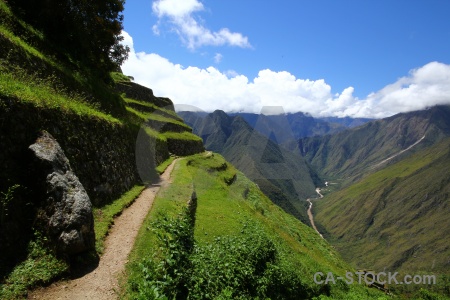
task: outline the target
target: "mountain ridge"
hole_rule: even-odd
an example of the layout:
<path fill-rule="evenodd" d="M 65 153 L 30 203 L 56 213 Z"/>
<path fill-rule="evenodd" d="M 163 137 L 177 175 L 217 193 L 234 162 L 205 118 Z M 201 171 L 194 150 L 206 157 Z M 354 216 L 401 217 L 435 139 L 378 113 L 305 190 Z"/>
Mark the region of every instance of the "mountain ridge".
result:
<path fill-rule="evenodd" d="M 380 170 L 345 188 L 327 195 L 323 199 L 316 201 L 314 208 L 316 219 L 325 234 L 347 259 L 353 263 L 354 267 L 396 270 L 405 272 L 422 271 L 445 272 L 450 266 L 447 258 L 450 253 L 450 249 L 443 240 L 450 227 L 450 223 L 447 217 L 450 212 L 448 201 L 450 190 L 450 174 L 447 169 L 450 164 L 450 137 L 441 142 L 417 152 L 398 162 Z M 389 251 L 389 255 L 384 255 L 384 250 Z"/>
<path fill-rule="evenodd" d="M 366 173 L 368 168 L 409 147 L 425 136 L 419 144 L 408 152 L 412 153 L 438 142 L 450 134 L 450 106 L 436 106 L 425 110 L 399 114 L 383 119 L 369 122 L 356 128 L 350 129 L 331 135 L 300 139 L 297 144 L 300 152 L 315 169 L 320 170 L 321 175 L 328 177 L 352 177 L 357 178 Z"/>

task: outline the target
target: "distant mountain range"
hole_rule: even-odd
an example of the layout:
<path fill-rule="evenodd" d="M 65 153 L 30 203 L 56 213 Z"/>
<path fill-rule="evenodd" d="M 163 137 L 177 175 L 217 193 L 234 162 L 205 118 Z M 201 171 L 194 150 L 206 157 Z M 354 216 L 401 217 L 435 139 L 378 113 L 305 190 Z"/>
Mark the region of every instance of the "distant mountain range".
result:
<path fill-rule="evenodd" d="M 314 187 L 322 186 L 323 199 L 313 200 L 313 211 L 319 230 L 355 268 L 374 269 L 378 271 L 408 271 L 448 273 L 450 252 L 448 240 L 450 204 L 450 106 L 436 106 L 425 110 L 404 113 L 380 120 L 337 118 L 316 119 L 304 114 L 271 115 L 237 114 L 230 116 L 220 111 L 201 116 L 194 113 L 179 113 L 203 140 L 207 149 L 219 152 L 260 185 L 261 189 L 278 205 L 308 224 L 305 214 L 306 206 L 303 200 L 314 195 Z M 294 176 L 295 180 L 288 181 L 279 179 L 281 173 L 285 177 Z M 295 154 L 285 150 L 281 145 L 288 146 Z"/>
<path fill-rule="evenodd" d="M 450 268 L 450 248 L 448 242 L 450 204 L 450 106 L 437 106 L 425 110 L 399 114 L 385 119 L 372 121 L 361 126 L 330 135 L 300 139 L 298 143 L 300 152 L 307 160 L 330 184 L 322 189 L 325 198 L 314 201 L 313 211 L 319 230 L 355 268 L 366 268 L 384 271 L 447 273 Z"/>
<path fill-rule="evenodd" d="M 373 119 L 361 118 L 339 118 L 335 117 L 319 118 L 315 118 L 308 114 L 297 112 L 299 113 L 285 114 L 278 114 L 272 115 L 245 113 L 234 113 L 229 116 L 241 116 L 246 122 L 260 133 L 277 143 L 282 144 L 305 137 L 320 136 L 328 134 L 332 134 L 361 125 L 372 120 Z"/>
<path fill-rule="evenodd" d="M 426 110 L 403 113 L 387 118 L 366 123 L 358 127 L 333 134 L 321 136 L 303 138 L 298 141 L 298 147 L 300 152 L 315 169 L 319 171 L 320 175 L 326 178 L 351 178 L 356 179 L 367 173 L 383 167 L 388 163 L 394 162 L 416 151 L 434 144 L 450 134 L 450 106 L 437 106 Z"/>

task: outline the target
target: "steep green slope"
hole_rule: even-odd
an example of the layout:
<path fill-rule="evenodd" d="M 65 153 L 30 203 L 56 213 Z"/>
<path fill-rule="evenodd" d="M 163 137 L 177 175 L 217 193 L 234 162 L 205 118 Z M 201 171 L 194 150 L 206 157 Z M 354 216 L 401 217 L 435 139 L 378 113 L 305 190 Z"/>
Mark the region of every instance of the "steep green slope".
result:
<path fill-rule="evenodd" d="M 314 282 L 314 274 L 332 272 L 337 276 L 352 270 L 315 231 L 284 212 L 261 193 L 258 187 L 217 154 L 208 152 L 179 160 L 172 174 L 173 182 L 157 196 L 153 208 L 140 232 L 128 266 L 128 280 L 123 296 L 130 299 L 143 298 L 151 299 L 157 295 L 180 299 L 262 299 L 267 297 L 274 299 L 321 299 L 384 299 L 383 294 L 374 289 L 368 289 L 362 285 L 347 285 L 339 281 L 335 284 L 319 285 Z M 187 216 L 184 210 L 190 200 Z"/>
<path fill-rule="evenodd" d="M 315 202 L 314 209 L 317 221 L 327 233 L 327 237 L 337 248 L 346 260 L 352 263 L 353 267 L 390 271 L 434 273 L 447 273 L 450 268 L 450 249 L 448 240 L 450 228 L 449 212 L 450 184 L 450 138 L 432 147 L 428 148 L 379 171 L 344 189 L 330 194 Z"/>
<path fill-rule="evenodd" d="M 315 194 L 315 186 L 320 185 L 321 181 L 301 156 L 285 150 L 271 140 L 256 131 L 239 116 L 231 117 L 221 111 L 217 111 L 202 118 L 194 113 L 185 112 L 180 114 L 193 128 L 195 133 L 202 137 L 206 149 L 220 153 L 260 187 L 263 192 L 275 203 L 304 222 L 309 222 L 306 213 L 307 204 L 306 199 Z"/>
<path fill-rule="evenodd" d="M 191 129 L 174 113 L 171 99 L 155 97 L 150 89 L 131 83 L 130 99 L 125 99 L 116 90 L 115 84 L 111 78 L 100 78 L 97 71 L 61 51 L 60 45 L 51 43 L 42 32 L 36 30 L 12 12 L 6 1 L 0 0 L 0 121 L 0 138 L 2 145 L 0 156 L 0 247 L 0 283 L 11 283 L 8 278 L 15 268 L 38 274 L 45 272 L 48 276 L 23 285 L 47 282 L 62 274 L 60 268 L 53 273 L 45 269 L 44 259 L 39 265 L 39 253 L 53 254 L 45 242 L 46 238 L 34 227 L 38 212 L 46 196 L 36 184 L 36 179 L 33 175 L 37 168 L 28 146 L 34 143 L 42 130 L 49 132 L 59 143 L 95 208 L 101 209 L 116 200 L 144 180 L 137 164 L 143 161 L 137 158 L 144 158 L 146 174 L 153 178 L 157 175 L 156 167 L 170 157 L 170 153 L 180 156 L 204 151 L 201 139 L 191 133 Z M 132 107 L 131 102 L 142 107 L 152 107 L 152 112 Z M 135 99 L 133 91 L 146 99 Z M 34 262 L 40 269 L 30 267 Z M 120 80 L 127 78 L 122 75 Z"/>
<path fill-rule="evenodd" d="M 359 127 L 323 137 L 304 138 L 299 141 L 299 148 L 303 156 L 324 176 L 334 178 L 359 178 L 364 174 L 375 170 L 418 150 L 431 145 L 450 135 L 450 106 L 437 106 L 426 110 L 400 114 L 384 119 L 370 122 Z M 383 161 L 396 155 L 412 146 L 415 145 L 403 154 L 391 159 L 385 163 Z"/>

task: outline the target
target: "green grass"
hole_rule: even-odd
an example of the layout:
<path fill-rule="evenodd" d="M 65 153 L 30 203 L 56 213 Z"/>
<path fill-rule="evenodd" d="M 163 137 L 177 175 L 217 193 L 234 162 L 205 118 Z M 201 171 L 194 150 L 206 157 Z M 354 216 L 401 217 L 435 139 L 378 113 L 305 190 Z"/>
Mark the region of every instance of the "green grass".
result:
<path fill-rule="evenodd" d="M 58 258 L 49 250 L 43 244 L 42 238 L 38 237 L 29 243 L 28 249 L 29 253 L 27 259 L 15 267 L 14 269 L 6 279 L 4 283 L 0 285 L 0 299 L 22 299 L 26 298 L 27 290 L 36 286 L 50 283 L 56 278 L 67 272 L 69 268 L 68 264 L 64 261 Z"/>
<path fill-rule="evenodd" d="M 191 140 L 198 141 L 202 141 L 202 139 L 198 136 L 190 132 L 186 131 L 187 132 L 180 132 L 182 133 L 174 132 L 165 132 L 160 134 L 166 138 L 166 139 L 185 140 Z"/>
<path fill-rule="evenodd" d="M 69 112 L 84 116 L 92 116 L 106 121 L 110 123 L 123 124 L 120 120 L 102 112 L 86 102 L 84 98 L 78 95 L 69 95 L 61 91 L 56 91 L 47 80 L 41 80 L 19 72 L 15 74 L 3 72 L 0 72 L 0 95 L 10 98 L 14 98 L 19 101 L 32 103 L 38 107 L 54 109 L 59 109 L 62 111 Z"/>
<path fill-rule="evenodd" d="M 94 218 L 94 227 L 96 238 L 96 250 L 98 253 L 102 253 L 104 249 L 104 240 L 108 233 L 109 229 L 113 223 L 115 217 L 121 214 L 124 209 L 130 206 L 139 195 L 145 187 L 141 185 L 137 185 L 125 193 L 118 199 L 109 204 L 99 208 L 94 208 L 93 212 Z"/>
<path fill-rule="evenodd" d="M 167 214 L 168 216 L 175 217 L 182 211 L 193 192 L 191 173 L 187 172 L 187 167 L 182 162 L 186 159 L 180 159 L 178 163 L 174 167 L 172 174 L 172 180 L 177 184 L 172 184 L 170 189 L 161 189 L 156 197 L 152 206 L 146 218 L 139 231 L 132 251 L 129 256 L 129 261 L 126 267 L 126 280 L 122 289 L 123 297 L 129 298 L 128 291 L 134 288 L 134 283 L 140 280 L 140 262 L 151 253 L 158 253 L 157 234 L 152 230 L 154 221 L 162 214 Z"/>
<path fill-rule="evenodd" d="M 23 28 L 27 31 L 29 35 L 32 35 L 40 39 L 40 40 L 44 40 L 44 36 L 42 32 L 38 31 L 31 26 L 26 23 L 22 20 L 16 17 L 13 13 L 10 8 L 4 0 L 0 0 L 0 15 L 1 13 L 4 20 L 3 19 L 2 25 L 7 25 L 5 28 L 9 31 L 10 29 L 11 21 L 16 22 Z"/>
<path fill-rule="evenodd" d="M 162 107 L 159 107 L 152 103 L 145 101 L 141 101 L 130 98 L 126 98 L 125 96 L 124 101 L 127 103 L 132 103 L 137 104 L 142 106 L 147 107 L 155 111 L 158 111 L 165 115 L 169 115 L 173 116 L 175 120 L 182 121 L 182 119 L 172 110 L 167 109 Z"/>
<path fill-rule="evenodd" d="M 79 96 L 82 92 L 90 95 L 90 102 L 96 105 L 90 104 L 85 107 L 78 107 L 65 103 L 67 101 L 56 101 L 52 106 L 56 105 L 66 108 L 75 109 L 75 113 L 90 114 L 97 111 L 94 116 L 113 121 L 107 114 L 111 113 L 122 118 L 125 111 L 122 99 L 112 91 L 112 89 L 94 74 L 68 57 L 62 60 L 56 60 L 58 56 L 65 57 L 60 53 L 55 53 L 53 48 L 46 43 L 42 34 L 12 14 L 7 5 L 2 0 L 0 8 L 0 34 L 2 42 L 6 44 L 2 50 L 10 49 L 10 53 L 0 61 L 1 75 L 11 75 L 15 81 L 21 84 L 33 83 L 40 86 L 39 92 L 42 96 L 42 81 L 47 81 L 44 85 L 48 88 L 60 87 L 64 86 L 63 90 L 56 90 L 49 94 L 63 94 L 61 96 L 70 100 L 86 102 L 84 97 Z M 10 79 L 4 78 L 1 84 L 10 83 Z M 40 99 L 37 105 L 42 105 L 44 101 Z M 15 33 L 19 31 L 20 37 Z M 26 99 L 30 99 L 28 94 Z"/>
<path fill-rule="evenodd" d="M 189 126 L 178 120 L 174 118 L 172 118 L 166 117 L 156 113 L 152 113 L 140 111 L 131 107 L 127 106 L 126 108 L 128 112 L 132 113 L 137 116 L 144 122 L 151 120 L 156 121 L 162 123 L 170 123 L 178 125 L 182 127 L 189 131 L 193 130 L 189 127 Z"/>
<path fill-rule="evenodd" d="M 198 198 L 198 203 L 195 221 L 194 236 L 195 242 L 200 252 L 191 257 L 194 264 L 193 272 L 201 279 L 208 270 L 208 261 L 218 264 L 211 273 L 219 275 L 227 270 L 225 263 L 229 260 L 233 266 L 232 271 L 222 274 L 234 280 L 233 275 L 246 277 L 245 272 L 244 263 L 240 266 L 233 263 L 239 252 L 233 252 L 231 245 L 249 250 L 246 245 L 267 241 L 275 246 L 277 259 L 272 262 L 281 268 L 286 276 L 298 284 L 295 288 L 303 287 L 308 295 L 319 295 L 322 287 L 313 283 L 313 274 L 319 271 L 340 274 L 351 269 L 328 244 L 311 229 L 283 211 L 262 194 L 258 187 L 217 154 L 210 155 L 198 154 L 178 161 L 173 172 L 173 182 L 168 188 L 162 189 L 156 198 L 152 208 L 139 233 L 127 267 L 127 278 L 122 290 L 124 299 L 136 299 L 138 290 L 145 286 L 142 272 L 153 278 L 155 274 L 148 270 L 171 252 L 164 248 L 158 238 L 163 233 L 155 228 L 163 214 L 169 220 L 174 220 L 181 216 L 194 188 Z M 328 286 L 332 295 L 331 299 L 341 299 L 344 294 L 356 295 L 361 299 L 376 299 L 383 296 L 380 292 L 357 285 L 353 286 Z M 224 179 L 232 174 L 237 174 L 237 180 L 230 185 Z M 167 228 L 174 228 L 176 221 L 171 221 Z M 252 238 L 260 235 L 261 239 L 247 240 Z M 226 289 L 222 291 L 228 295 L 232 292 Z M 219 257 L 227 257 L 225 261 Z M 266 285 L 261 283 L 261 288 Z"/>
<path fill-rule="evenodd" d="M 0 24 L 0 34 L 1 34 L 6 38 L 19 47 L 23 49 L 31 55 L 45 61 L 51 65 L 57 68 L 57 64 L 52 60 L 45 56 L 45 55 L 35 48 L 31 46 L 20 38 L 15 35 L 6 27 L 2 24 Z"/>
<path fill-rule="evenodd" d="M 127 76 L 119 72 L 111 72 L 110 75 L 114 82 L 131 82 L 131 79 Z"/>
<path fill-rule="evenodd" d="M 172 156 L 170 156 L 170 157 L 159 165 L 157 166 L 156 171 L 160 174 L 164 173 L 164 172 L 170 164 L 174 161 L 176 157 Z"/>

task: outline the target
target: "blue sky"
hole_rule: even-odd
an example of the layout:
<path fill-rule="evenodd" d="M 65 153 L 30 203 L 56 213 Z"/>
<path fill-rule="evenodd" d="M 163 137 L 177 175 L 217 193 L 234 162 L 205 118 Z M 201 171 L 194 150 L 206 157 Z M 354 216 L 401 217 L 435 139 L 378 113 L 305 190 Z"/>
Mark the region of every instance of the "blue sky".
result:
<path fill-rule="evenodd" d="M 264 105 L 282 105 L 287 112 L 303 111 L 318 116 L 332 115 L 336 116 L 383 117 L 436 104 L 450 103 L 450 0 L 420 0 L 348 0 L 282 1 L 262 0 L 258 1 L 216 0 L 128 0 L 125 5 L 124 26 L 125 43 L 131 46 L 130 58 L 123 66 L 124 74 L 133 76 L 137 82 L 153 89 L 156 95 L 169 97 L 177 104 L 189 104 L 207 111 L 215 110 L 259 112 Z"/>

